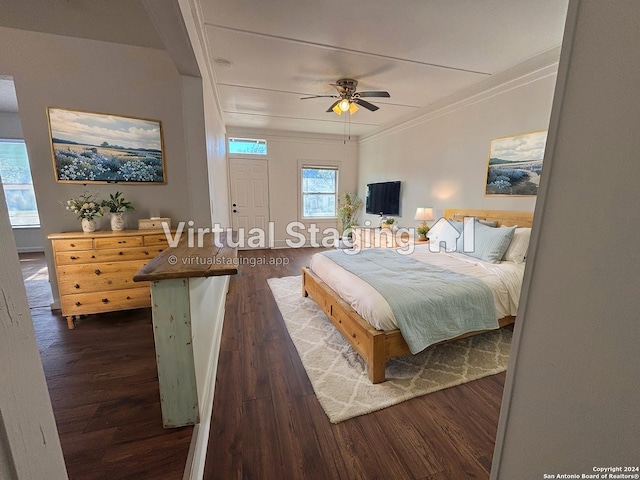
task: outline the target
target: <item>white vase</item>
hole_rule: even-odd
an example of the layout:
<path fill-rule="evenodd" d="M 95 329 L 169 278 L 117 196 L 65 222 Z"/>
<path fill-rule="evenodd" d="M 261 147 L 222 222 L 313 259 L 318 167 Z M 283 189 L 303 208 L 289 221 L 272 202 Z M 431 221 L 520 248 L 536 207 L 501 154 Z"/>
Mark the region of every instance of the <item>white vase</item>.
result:
<path fill-rule="evenodd" d="M 124 229 L 124 225 L 123 212 L 112 212 L 110 222 L 112 231 L 119 231 Z"/>
<path fill-rule="evenodd" d="M 91 233 L 95 231 L 96 229 L 96 223 L 95 219 L 92 219 L 82 218 L 82 228 L 83 232 L 87 233 Z"/>

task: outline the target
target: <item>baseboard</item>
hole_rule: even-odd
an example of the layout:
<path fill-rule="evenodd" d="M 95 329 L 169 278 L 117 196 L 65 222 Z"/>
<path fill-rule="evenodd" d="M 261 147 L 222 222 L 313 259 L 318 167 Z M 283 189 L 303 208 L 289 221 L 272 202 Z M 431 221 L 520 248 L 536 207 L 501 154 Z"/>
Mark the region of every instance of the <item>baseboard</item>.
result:
<path fill-rule="evenodd" d="M 183 480 L 200 480 L 203 478 L 209 435 L 214 398 L 215 385 L 220 349 L 226 302 L 226 297 L 228 290 L 230 278 L 226 277 L 222 300 L 218 312 L 217 318 L 221 319 L 215 332 L 211 350 L 209 362 L 210 368 L 207 374 L 205 389 L 205 395 L 202 407 L 200 413 L 200 423 L 195 426 L 193 431 L 191 443 L 183 476 Z"/>
<path fill-rule="evenodd" d="M 44 253 L 44 248 L 39 246 L 37 247 L 17 247 L 18 254 L 19 253 Z"/>

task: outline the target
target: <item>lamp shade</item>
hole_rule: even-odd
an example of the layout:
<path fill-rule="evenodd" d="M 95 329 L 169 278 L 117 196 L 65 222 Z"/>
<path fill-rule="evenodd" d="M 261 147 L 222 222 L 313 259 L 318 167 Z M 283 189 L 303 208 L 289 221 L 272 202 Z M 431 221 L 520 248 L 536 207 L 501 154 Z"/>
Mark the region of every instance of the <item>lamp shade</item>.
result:
<path fill-rule="evenodd" d="M 429 207 L 419 207 L 416 211 L 415 220 L 424 221 L 429 221 L 434 220 L 433 208 Z"/>

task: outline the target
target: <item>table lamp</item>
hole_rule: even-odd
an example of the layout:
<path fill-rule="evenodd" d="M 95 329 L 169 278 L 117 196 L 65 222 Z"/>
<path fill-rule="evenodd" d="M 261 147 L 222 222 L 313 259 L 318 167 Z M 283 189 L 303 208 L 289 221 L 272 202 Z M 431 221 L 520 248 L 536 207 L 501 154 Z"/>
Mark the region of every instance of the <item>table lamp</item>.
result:
<path fill-rule="evenodd" d="M 416 230 L 420 239 L 426 239 L 427 234 L 430 228 L 426 222 L 434 220 L 433 208 L 429 207 L 418 207 L 416 211 L 415 220 L 421 221 Z"/>

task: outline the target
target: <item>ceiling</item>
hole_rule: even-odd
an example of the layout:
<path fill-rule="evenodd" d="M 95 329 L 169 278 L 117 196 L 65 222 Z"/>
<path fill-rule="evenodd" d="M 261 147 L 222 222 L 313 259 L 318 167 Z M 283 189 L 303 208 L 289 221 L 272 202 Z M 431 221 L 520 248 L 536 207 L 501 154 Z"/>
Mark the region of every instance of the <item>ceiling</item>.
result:
<path fill-rule="evenodd" d="M 343 134 L 346 120 L 350 120 L 351 135 L 362 135 L 412 114 L 418 110 L 561 44 L 567 0 L 375 0 L 326 0 L 311 2 L 295 0 L 196 0 L 201 10 L 209 53 L 212 62 L 226 126 Z M 345 77 L 357 79 L 359 90 L 387 90 L 392 97 L 368 99 L 380 107 L 375 113 L 362 108 L 351 117 L 325 112 L 334 100 L 330 98 L 299 100 L 304 96 L 336 93 L 329 84 Z M 219 60 L 231 61 L 231 67 Z"/>
<path fill-rule="evenodd" d="M 315 2 L 294 0 L 192 0 L 200 11 L 204 25 L 204 36 L 216 82 L 225 124 L 229 127 L 341 134 L 348 128 L 353 136 L 364 135 L 390 124 L 415 115 L 435 102 L 482 82 L 498 73 L 559 46 L 561 42 L 568 0 L 320 0 Z M 162 49 L 162 41 L 148 15 L 149 0 L 112 0 L 105 2 L 90 0 L 22 0 L 3 2 L 0 26 Z M 353 78 L 359 82 L 358 90 L 387 90 L 392 97 L 368 99 L 381 108 L 374 113 L 362 108 L 352 116 L 325 112 L 334 100 L 330 98 L 299 100 L 302 96 L 335 94 L 336 90 L 330 84 L 341 78 Z M 0 76 L 0 111 L 18 111 L 10 80 Z"/>

